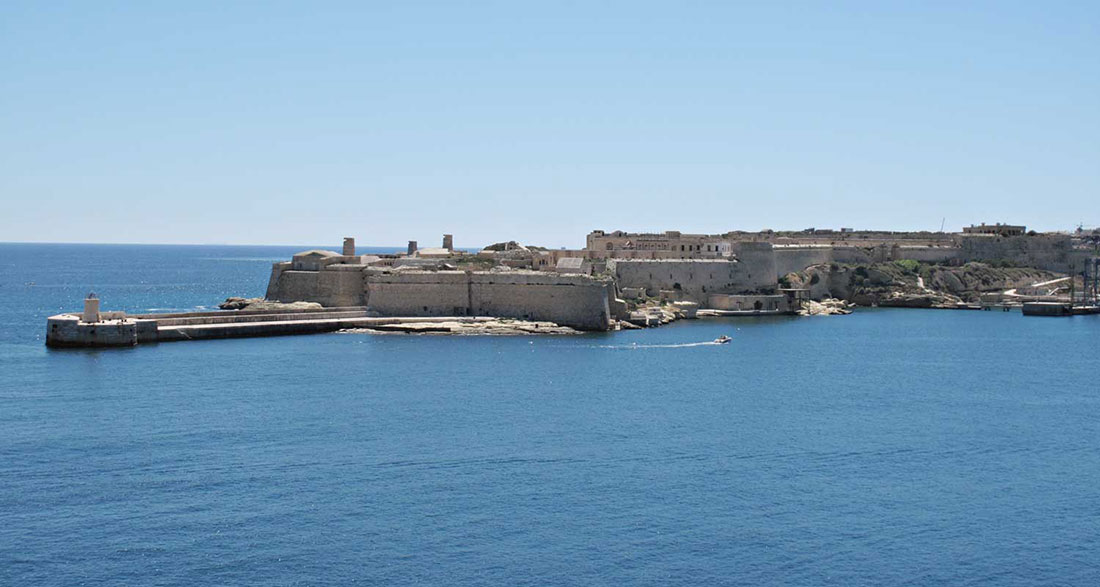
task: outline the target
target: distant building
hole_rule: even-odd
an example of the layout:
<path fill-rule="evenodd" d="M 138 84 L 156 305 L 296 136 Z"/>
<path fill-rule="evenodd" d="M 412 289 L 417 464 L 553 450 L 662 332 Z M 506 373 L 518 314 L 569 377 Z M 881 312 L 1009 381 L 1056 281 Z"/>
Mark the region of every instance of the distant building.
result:
<path fill-rule="evenodd" d="M 334 252 L 322 250 L 310 250 L 295 254 L 292 258 L 292 269 L 298 271 L 319 271 L 325 266 L 334 262 L 342 256 Z"/>
<path fill-rule="evenodd" d="M 623 251 L 636 252 L 656 252 L 665 253 L 669 257 L 727 257 L 731 255 L 733 248 L 731 239 L 724 235 L 686 234 L 676 231 L 668 231 L 661 233 L 629 233 L 621 231 L 608 232 L 597 230 L 591 232 L 586 239 L 586 251 L 619 252 Z"/>
<path fill-rule="evenodd" d="M 1018 236 L 1026 233 L 1026 226 L 1020 225 L 1011 225 L 999 223 L 988 225 L 983 223 L 980 225 L 973 225 L 963 228 L 963 234 L 980 234 L 1006 236 Z"/>

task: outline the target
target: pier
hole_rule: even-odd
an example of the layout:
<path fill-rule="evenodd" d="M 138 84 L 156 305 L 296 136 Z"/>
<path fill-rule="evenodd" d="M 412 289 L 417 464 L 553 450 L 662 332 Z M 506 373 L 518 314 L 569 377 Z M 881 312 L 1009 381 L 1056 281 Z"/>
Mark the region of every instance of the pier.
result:
<path fill-rule="evenodd" d="M 336 307 L 332 308 L 259 311 L 221 311 L 128 315 L 122 312 L 99 312 L 98 299 L 90 296 L 85 302 L 85 312 L 60 314 L 47 318 L 46 346 L 57 348 L 127 347 L 146 343 L 324 333 L 353 328 L 368 328 L 383 330 L 399 325 L 457 322 L 467 323 L 488 322 L 494 319 L 483 317 L 371 317 L 365 307 Z"/>

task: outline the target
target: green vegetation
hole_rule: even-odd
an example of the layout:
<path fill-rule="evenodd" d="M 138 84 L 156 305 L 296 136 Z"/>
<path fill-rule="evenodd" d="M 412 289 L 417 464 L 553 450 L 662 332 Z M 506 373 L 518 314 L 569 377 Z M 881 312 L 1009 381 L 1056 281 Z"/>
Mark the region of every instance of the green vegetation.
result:
<path fill-rule="evenodd" d="M 473 270 L 477 271 L 490 269 L 497 264 L 495 259 L 472 256 L 474 257 L 464 257 L 457 261 L 455 264 L 458 269 L 469 270 Z"/>
<path fill-rule="evenodd" d="M 920 262 L 910 259 L 903 259 L 901 260 L 897 260 L 893 262 L 894 265 L 909 273 L 917 274 L 920 268 Z"/>
<path fill-rule="evenodd" d="M 933 266 L 926 264 L 921 264 L 919 275 L 926 281 L 930 281 L 933 276 Z"/>

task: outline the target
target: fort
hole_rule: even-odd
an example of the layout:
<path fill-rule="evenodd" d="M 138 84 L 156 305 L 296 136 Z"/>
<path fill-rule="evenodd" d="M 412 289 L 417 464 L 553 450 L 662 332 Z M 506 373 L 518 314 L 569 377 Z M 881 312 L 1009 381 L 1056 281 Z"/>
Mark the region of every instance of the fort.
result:
<path fill-rule="evenodd" d="M 422 248 L 411 240 L 404 252 L 383 255 L 357 254 L 354 237 L 345 238 L 340 252 L 308 249 L 272 266 L 265 297 L 269 309 L 249 311 L 128 316 L 118 312 L 99 312 L 99 299 L 89 295 L 83 312 L 49 317 L 46 343 L 52 346 L 125 346 L 143 342 L 302 333 L 398 324 L 498 318 L 555 324 L 580 331 L 604 331 L 629 324 L 648 325 L 679 316 L 792 314 L 801 311 L 808 300 L 838 297 L 875 304 L 909 305 L 897 295 L 906 278 L 895 269 L 930 264 L 941 268 L 933 284 L 959 293 L 968 274 L 948 271 L 954 266 L 974 273 L 973 262 L 1035 270 L 976 279 L 987 284 L 998 279 L 1009 286 L 1047 283 L 1052 275 L 1071 273 L 1095 259 L 1098 241 L 1096 233 L 1029 233 L 1025 226 L 999 224 L 970 226 L 960 233 L 857 231 L 850 228 L 696 234 L 668 231 L 659 233 L 589 232 L 584 249 L 549 249 L 505 241 L 472 253 L 455 248 L 452 234 L 443 235 L 442 246 Z M 922 276 L 913 274 L 909 287 L 938 305 Z M 306 302 L 314 305 L 306 309 L 283 305 Z"/>

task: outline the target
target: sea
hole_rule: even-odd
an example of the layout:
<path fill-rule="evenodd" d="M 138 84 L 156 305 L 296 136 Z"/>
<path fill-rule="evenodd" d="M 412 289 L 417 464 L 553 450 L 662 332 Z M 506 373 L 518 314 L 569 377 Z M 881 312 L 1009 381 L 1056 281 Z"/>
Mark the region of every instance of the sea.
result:
<path fill-rule="evenodd" d="M 1100 561 L 1100 316 L 1037 319 L 1014 312 L 859 309 L 850 316 L 700 319 L 653 329 L 572 336 L 468 336 L 332 334 L 139 345 L 129 349 L 51 350 L 43 346 L 47 315 L 80 309 L 84 295 L 96 291 L 105 309 L 141 312 L 211 309 L 228 296 L 263 296 L 271 265 L 306 247 L 0 244 L 0 585 L 609 585 L 1099 585 Z M 727 345 L 700 344 L 722 335 L 733 337 Z"/>

